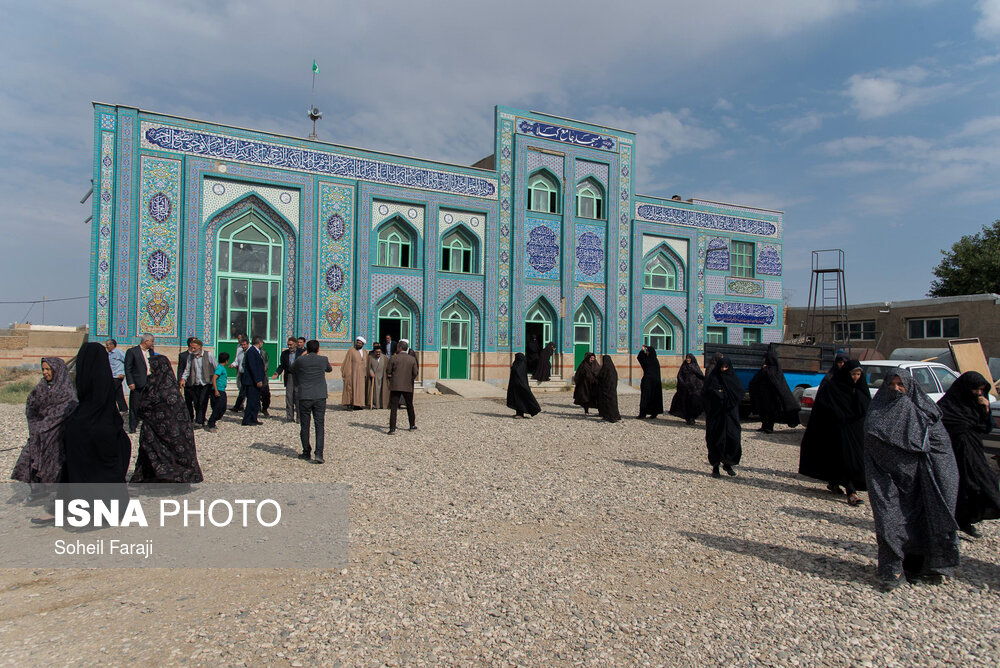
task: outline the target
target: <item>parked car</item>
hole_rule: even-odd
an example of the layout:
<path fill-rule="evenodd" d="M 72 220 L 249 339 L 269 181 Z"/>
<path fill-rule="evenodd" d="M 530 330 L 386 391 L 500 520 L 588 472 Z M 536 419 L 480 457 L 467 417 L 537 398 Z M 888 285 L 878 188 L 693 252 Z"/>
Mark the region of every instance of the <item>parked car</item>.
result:
<path fill-rule="evenodd" d="M 909 370 L 918 384 L 935 402 L 939 400 L 959 375 L 944 364 L 932 362 L 886 360 L 867 360 L 860 363 L 867 376 L 870 393 L 873 396 L 882 384 L 886 373 L 898 367 Z M 805 389 L 802 394 L 800 405 L 800 423 L 807 425 L 819 386 L 817 386 Z M 1000 401 L 993 406 L 994 423 L 1000 415 Z"/>

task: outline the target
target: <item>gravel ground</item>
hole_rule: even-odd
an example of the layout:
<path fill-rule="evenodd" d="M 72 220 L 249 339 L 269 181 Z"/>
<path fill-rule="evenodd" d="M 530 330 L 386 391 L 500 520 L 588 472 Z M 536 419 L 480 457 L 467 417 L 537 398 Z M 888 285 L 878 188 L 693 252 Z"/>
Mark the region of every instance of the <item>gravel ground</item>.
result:
<path fill-rule="evenodd" d="M 386 436 L 387 412 L 328 411 L 326 464 L 320 467 L 297 460 L 297 426 L 270 419 L 264 427 L 244 429 L 229 418 L 216 434 L 196 433 L 206 481 L 346 481 L 352 486 L 350 567 L 344 571 L 260 570 L 0 570 L 0 663 L 14 665 L 128 664 L 409 666 L 414 665 L 996 665 L 1000 656 L 999 529 L 987 522 L 978 542 L 963 542 L 963 568 L 942 586 L 905 586 L 890 595 L 875 590 L 875 546 L 870 507 L 851 508 L 820 485 L 795 476 L 802 428 L 761 435 L 745 424 L 743 463 L 736 478 L 711 479 L 701 424 L 692 428 L 673 418 L 608 424 L 582 415 L 568 395 L 542 396 L 545 412 L 530 421 L 512 420 L 502 403 L 441 396 L 417 396 L 418 431 Z M 18 446 L 26 435 L 21 407 L 0 405 L 0 448 Z M 620 399 L 624 416 L 637 413 L 637 395 Z M 0 451 L 0 468 L 10 470 L 18 451 Z"/>

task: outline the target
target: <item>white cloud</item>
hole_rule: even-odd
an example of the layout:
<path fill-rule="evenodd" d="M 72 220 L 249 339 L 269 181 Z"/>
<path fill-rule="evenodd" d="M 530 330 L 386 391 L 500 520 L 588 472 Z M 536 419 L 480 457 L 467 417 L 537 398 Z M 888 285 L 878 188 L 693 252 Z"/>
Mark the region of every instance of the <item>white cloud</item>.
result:
<path fill-rule="evenodd" d="M 728 111 L 733 109 L 733 104 L 723 97 L 719 97 L 713 107 L 715 110 Z"/>
<path fill-rule="evenodd" d="M 805 135 L 817 131 L 822 127 L 823 117 L 819 112 L 809 112 L 804 115 L 781 122 L 778 126 L 781 132 L 795 138 L 799 138 Z"/>
<path fill-rule="evenodd" d="M 968 136 L 973 136 L 1000 132 L 1000 115 L 977 118 L 967 122 L 963 128 L 957 135 L 961 137 Z"/>
<path fill-rule="evenodd" d="M 954 87 L 949 84 L 926 86 L 918 85 L 929 77 L 927 71 L 917 66 L 912 66 L 905 69 L 868 74 L 855 74 L 848 78 L 845 85 L 845 95 L 851 99 L 851 105 L 861 119 L 871 119 L 883 117 L 938 100 Z"/>
<path fill-rule="evenodd" d="M 989 39 L 1000 37 L 1000 0 L 979 0 L 976 6 L 980 13 L 980 18 L 975 27 L 976 34 L 980 37 Z"/>

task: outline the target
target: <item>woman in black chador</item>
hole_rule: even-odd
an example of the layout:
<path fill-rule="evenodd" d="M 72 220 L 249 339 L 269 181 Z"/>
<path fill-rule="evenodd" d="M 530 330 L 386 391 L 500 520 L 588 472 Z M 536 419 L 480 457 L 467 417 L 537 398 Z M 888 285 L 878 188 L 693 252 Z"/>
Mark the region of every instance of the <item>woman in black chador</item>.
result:
<path fill-rule="evenodd" d="M 677 374 L 677 387 L 670 406 L 670 414 L 684 419 L 689 426 L 695 423 L 695 419 L 703 412 L 703 407 L 701 395 L 705 379 L 705 375 L 700 368 L 694 355 L 687 354 Z"/>
<path fill-rule="evenodd" d="M 192 424 L 170 363 L 165 356 L 158 355 L 149 359 L 150 374 L 146 389 L 140 399 L 137 408 L 142 423 L 136 464 L 130 482 L 135 483 L 148 482 L 201 483 L 203 479 L 197 458 Z"/>
<path fill-rule="evenodd" d="M 734 371 L 728 358 L 723 356 L 717 362 L 705 382 L 702 394 L 706 417 L 706 439 L 709 461 L 713 468 L 712 477 L 720 477 L 720 463 L 729 476 L 736 476 L 733 466 L 740 463 L 742 454 L 739 409 L 745 391 Z"/>
<path fill-rule="evenodd" d="M 533 378 L 540 383 L 549 381 L 551 377 L 551 359 L 555 349 L 555 342 L 551 342 L 540 352 L 539 360 Z"/>
<path fill-rule="evenodd" d="M 654 348 L 643 345 L 637 356 L 637 360 L 643 370 L 643 374 L 640 384 L 641 393 L 638 419 L 643 419 L 648 415 L 650 419 L 654 419 L 663 412 L 663 397 L 660 365 Z"/>
<path fill-rule="evenodd" d="M 610 356 L 604 354 L 595 386 L 597 408 L 600 415 L 604 420 L 614 423 L 621 420 L 618 404 L 617 388 L 618 384 L 618 376 L 617 371 Z"/>
<path fill-rule="evenodd" d="M 536 370 L 540 355 L 541 347 L 536 335 L 531 335 L 526 347 L 526 366 L 528 374 L 533 374 Z"/>
<path fill-rule="evenodd" d="M 517 353 L 511 366 L 507 392 L 506 406 L 515 410 L 515 418 L 532 417 L 540 412 L 540 407 L 531 390 L 528 380 L 526 365 L 526 356 L 522 353 Z"/>
<path fill-rule="evenodd" d="M 761 418 L 760 432 L 772 433 L 775 422 L 785 423 L 790 427 L 798 426 L 799 403 L 795 400 L 785 379 L 779 361 L 773 351 L 768 350 L 761 368 L 749 382 L 749 391 L 752 408 Z"/>
<path fill-rule="evenodd" d="M 938 406 L 942 413 L 942 421 L 950 437 L 959 473 L 958 497 L 955 516 L 961 530 L 972 537 L 979 537 L 980 533 L 974 525 L 983 520 L 1000 518 L 1000 487 L 997 476 L 987 461 L 983 446 L 983 436 L 992 430 L 992 422 L 988 394 L 990 384 L 981 374 L 971 371 L 961 375 L 938 402 Z"/>
<path fill-rule="evenodd" d="M 597 408 L 596 393 L 596 383 L 599 370 L 595 353 L 587 351 L 574 376 L 574 389 L 573 398 L 574 404 L 582 406 L 586 414 L 590 414 L 590 408 Z"/>
<path fill-rule="evenodd" d="M 864 424 L 871 398 L 864 372 L 857 360 L 849 360 L 835 372 L 831 381 L 819 388 L 806 431 L 801 442 L 799 473 L 808 477 L 828 482 L 828 490 L 837 495 L 847 492 L 849 505 L 856 506 L 862 503 L 856 491 L 866 489 L 864 462 Z"/>

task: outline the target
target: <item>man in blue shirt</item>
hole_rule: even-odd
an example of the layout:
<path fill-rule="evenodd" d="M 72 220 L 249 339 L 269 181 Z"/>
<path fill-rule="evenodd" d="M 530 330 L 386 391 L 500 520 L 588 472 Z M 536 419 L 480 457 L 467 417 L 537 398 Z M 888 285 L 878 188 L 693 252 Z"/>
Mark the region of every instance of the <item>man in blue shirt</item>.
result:
<path fill-rule="evenodd" d="M 124 352 L 119 349 L 115 339 L 109 339 L 105 342 L 105 346 L 108 352 L 112 375 L 115 381 L 116 395 L 116 401 L 119 412 L 124 412 L 128 410 L 123 391 L 123 382 L 125 378 L 125 372 L 124 368 L 125 356 Z"/>

